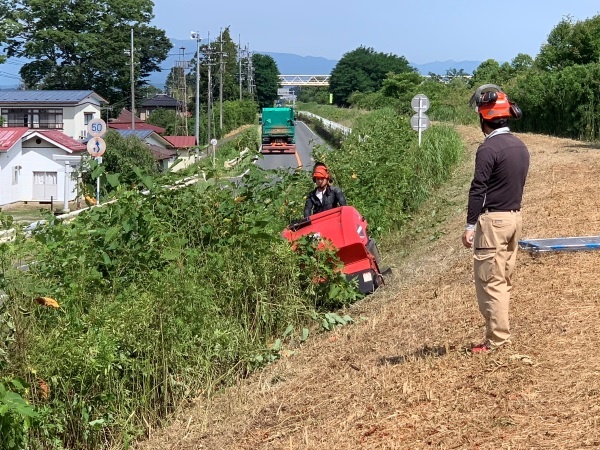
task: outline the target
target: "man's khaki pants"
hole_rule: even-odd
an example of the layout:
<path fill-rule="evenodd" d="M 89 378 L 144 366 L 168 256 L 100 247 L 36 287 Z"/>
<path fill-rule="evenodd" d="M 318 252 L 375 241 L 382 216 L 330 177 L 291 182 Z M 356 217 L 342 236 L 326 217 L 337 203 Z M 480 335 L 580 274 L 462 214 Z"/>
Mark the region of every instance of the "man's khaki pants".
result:
<path fill-rule="evenodd" d="M 473 245 L 474 249 L 474 276 L 479 309 L 486 322 L 486 338 L 493 348 L 510 342 L 509 307 L 512 284 L 511 279 L 515 266 L 519 240 L 522 228 L 522 217 L 519 211 L 511 212 L 485 212 L 480 215 L 476 229 Z"/>

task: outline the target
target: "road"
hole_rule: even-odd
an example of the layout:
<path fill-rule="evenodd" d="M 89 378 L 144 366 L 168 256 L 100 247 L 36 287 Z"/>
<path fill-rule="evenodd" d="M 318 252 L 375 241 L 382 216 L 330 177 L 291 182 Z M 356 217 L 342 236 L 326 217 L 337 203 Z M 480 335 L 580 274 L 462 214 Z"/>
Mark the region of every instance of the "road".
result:
<path fill-rule="evenodd" d="M 321 145 L 325 142 L 310 130 L 308 126 L 302 122 L 296 121 L 296 154 L 270 154 L 264 155 L 264 158 L 257 161 L 257 165 L 264 169 L 291 168 L 295 168 L 302 166 L 303 170 L 312 170 L 313 162 L 311 158 L 312 150 L 315 145 Z"/>

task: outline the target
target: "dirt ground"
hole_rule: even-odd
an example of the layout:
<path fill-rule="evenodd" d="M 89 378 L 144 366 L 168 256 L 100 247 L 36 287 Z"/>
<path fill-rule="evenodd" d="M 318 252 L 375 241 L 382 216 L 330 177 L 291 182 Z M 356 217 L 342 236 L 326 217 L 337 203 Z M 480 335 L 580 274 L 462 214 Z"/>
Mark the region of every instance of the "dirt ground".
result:
<path fill-rule="evenodd" d="M 283 359 L 210 399 L 200 398 L 177 414 L 171 425 L 161 430 L 149 430 L 150 439 L 138 445 L 138 449 L 575 449 L 600 448 L 600 269 L 600 251 L 548 254 L 534 257 L 523 251 L 519 254 L 511 307 L 513 345 L 490 354 L 472 356 L 465 349 L 483 339 L 483 321 L 477 309 L 472 278 L 472 256 L 459 242 L 464 225 L 468 184 L 476 148 L 483 136 L 475 127 L 459 127 L 470 154 L 453 179 L 424 209 L 419 221 L 425 225 L 440 203 L 445 204 L 445 220 L 432 224 L 427 232 L 414 235 L 412 255 L 406 259 L 398 249 L 388 248 L 388 264 L 394 265 L 394 276 L 387 286 L 348 310 L 356 323 L 311 337 L 292 357 Z M 588 235 L 600 235 L 600 149 L 591 144 L 537 135 L 522 134 L 531 152 L 531 166 L 523 204 L 524 238 Z"/>

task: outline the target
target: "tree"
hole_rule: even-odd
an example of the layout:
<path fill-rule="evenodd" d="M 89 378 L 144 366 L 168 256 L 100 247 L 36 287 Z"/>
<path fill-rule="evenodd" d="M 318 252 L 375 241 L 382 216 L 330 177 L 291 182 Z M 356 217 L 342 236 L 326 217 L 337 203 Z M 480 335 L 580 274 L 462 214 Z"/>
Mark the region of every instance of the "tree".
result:
<path fill-rule="evenodd" d="M 151 26 L 153 0 L 12 0 L 11 17 L 14 21 L 3 22 L 0 26 L 0 34 L 7 34 L 6 45 L 8 57 L 22 57 L 34 60 L 22 66 L 20 73 L 27 87 L 49 89 L 92 89 L 112 102 L 128 96 L 131 84 L 130 67 L 130 56 L 126 52 L 130 49 L 131 29 L 134 30 L 135 87 L 146 85 L 148 74 L 161 69 L 159 65 L 166 57 L 172 45 L 163 31 Z"/>
<path fill-rule="evenodd" d="M 569 66 L 595 63 L 600 60 L 600 14 L 583 21 L 573 22 L 572 18 L 568 16 L 562 19 L 559 23 L 551 32 L 548 37 L 547 43 L 543 45 L 536 60 L 536 66 L 543 70 L 548 70 L 561 69 Z"/>
<path fill-rule="evenodd" d="M 157 109 L 153 111 L 145 121 L 149 124 L 155 125 L 165 129 L 165 133 L 168 135 L 174 135 L 176 130 L 177 122 L 177 116 L 175 111 L 168 109 Z"/>
<path fill-rule="evenodd" d="M 515 73 L 519 74 L 532 68 L 534 64 L 534 60 L 529 54 L 520 53 L 511 61 L 511 65 Z"/>
<path fill-rule="evenodd" d="M 318 87 L 303 87 L 298 89 L 297 94 L 297 100 L 301 102 L 313 102 L 321 104 L 325 104 L 329 103 L 329 93 L 327 87 L 316 86 Z"/>
<path fill-rule="evenodd" d="M 256 94 L 260 109 L 261 108 L 273 106 L 273 102 L 278 98 L 277 90 L 279 87 L 279 77 L 280 73 L 275 61 L 271 56 L 256 53 L 252 55 L 252 62 L 254 69 L 254 76 L 256 87 Z"/>
<path fill-rule="evenodd" d="M 477 86 L 490 83 L 501 85 L 504 79 L 504 72 L 507 67 L 502 68 L 500 64 L 495 59 L 489 59 L 484 61 L 474 70 L 472 79 L 471 80 L 472 85 Z"/>
<path fill-rule="evenodd" d="M 389 76 L 383 83 L 382 92 L 384 96 L 393 98 L 398 100 L 397 104 L 400 113 L 409 114 L 412 112 L 411 104 L 411 100 L 417 93 L 419 86 L 423 83 L 424 79 L 421 75 L 415 72 L 408 72 Z"/>
<path fill-rule="evenodd" d="M 102 164 L 106 172 L 112 174 L 119 174 L 120 183 L 128 185 L 139 181 L 134 169 L 139 169 L 144 175 L 154 175 L 158 174 L 158 170 L 150 149 L 148 145 L 136 136 L 123 137 L 117 132 L 111 130 L 104 136 L 107 146 L 111 150 L 104 153 Z"/>
<path fill-rule="evenodd" d="M 2 23 L 2 26 L 0 26 L 0 44 L 6 42 L 7 36 L 11 34 L 16 32 L 15 29 L 16 24 L 13 18 L 12 9 L 9 5 L 9 0 L 0 0 L 0 23 Z M 4 63 L 6 59 L 5 55 L 0 54 L 0 63 Z"/>
<path fill-rule="evenodd" d="M 335 104 L 339 106 L 348 106 L 350 95 L 355 92 L 376 92 L 381 88 L 388 73 L 400 74 L 414 71 L 406 59 L 392 54 L 378 53 L 372 48 L 361 47 L 343 55 L 332 71 L 330 79 L 330 90 L 333 94 Z"/>

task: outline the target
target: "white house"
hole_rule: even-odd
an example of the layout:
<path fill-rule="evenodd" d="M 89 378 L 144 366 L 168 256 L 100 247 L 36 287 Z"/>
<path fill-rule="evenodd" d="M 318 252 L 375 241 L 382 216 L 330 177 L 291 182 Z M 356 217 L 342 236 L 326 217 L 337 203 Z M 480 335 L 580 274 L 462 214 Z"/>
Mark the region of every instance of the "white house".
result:
<path fill-rule="evenodd" d="M 18 202 L 64 202 L 66 194 L 67 201 L 73 201 L 76 196 L 77 180 L 73 179 L 73 164 L 64 161 L 70 159 L 78 159 L 86 150 L 86 145 L 67 136 L 59 130 L 33 130 L 23 127 L 2 127 L 0 131 L 0 206 Z M 76 158 L 66 158 L 70 156 Z"/>
<path fill-rule="evenodd" d="M 108 102 L 91 90 L 44 91 L 8 90 L 0 90 L 0 206 L 18 202 L 61 202 L 75 200 L 77 182 L 72 178 L 72 168 L 86 149 L 86 145 L 79 141 L 87 137 L 87 125 L 92 119 L 101 117 L 101 107 Z"/>
<path fill-rule="evenodd" d="M 91 90 L 0 90 L 0 115 L 2 127 L 24 127 L 32 129 L 60 130 L 74 139 L 85 139 L 87 135 L 86 125 L 94 118 L 101 118 L 101 106 L 109 102 Z"/>

